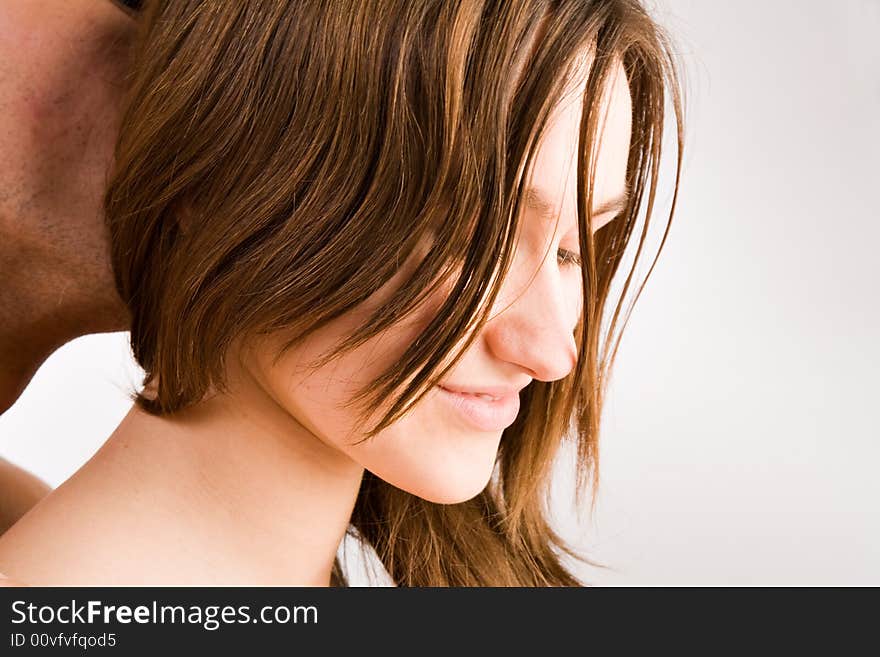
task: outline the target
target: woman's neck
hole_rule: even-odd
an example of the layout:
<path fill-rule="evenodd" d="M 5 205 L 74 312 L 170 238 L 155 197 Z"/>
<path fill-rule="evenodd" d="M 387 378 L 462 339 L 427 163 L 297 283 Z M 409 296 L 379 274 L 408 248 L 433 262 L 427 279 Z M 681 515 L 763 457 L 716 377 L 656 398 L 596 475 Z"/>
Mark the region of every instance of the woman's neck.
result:
<path fill-rule="evenodd" d="M 99 576 L 103 583 L 328 585 L 333 561 L 350 520 L 364 468 L 314 436 L 254 385 L 238 382 L 233 394 L 218 395 L 172 417 L 154 417 L 134 408 L 94 458 L 22 522 L 0 541 L 0 565 L 28 550 L 28 539 L 46 535 L 42 530 L 54 531 L 64 554 L 75 555 L 84 579 Z M 29 576 L 52 580 L 51 574 L 32 575 L 40 564 L 10 563 L 12 575 L 27 583 Z M 86 534 L 77 534 L 80 520 L 71 521 L 69 513 L 88 518 Z M 73 535 L 57 534 L 59 529 L 69 530 Z M 2 545 L 9 537 L 14 545 Z"/>
<path fill-rule="evenodd" d="M 134 442 L 141 443 L 145 458 L 132 465 L 161 479 L 163 487 L 175 489 L 181 505 L 180 511 L 203 521 L 205 528 L 229 539 L 244 559 L 258 562 L 285 582 L 327 586 L 334 558 L 349 524 L 364 468 L 321 441 L 258 390 L 249 389 L 234 398 L 219 395 L 172 421 L 135 413 L 119 438 L 123 453 Z"/>

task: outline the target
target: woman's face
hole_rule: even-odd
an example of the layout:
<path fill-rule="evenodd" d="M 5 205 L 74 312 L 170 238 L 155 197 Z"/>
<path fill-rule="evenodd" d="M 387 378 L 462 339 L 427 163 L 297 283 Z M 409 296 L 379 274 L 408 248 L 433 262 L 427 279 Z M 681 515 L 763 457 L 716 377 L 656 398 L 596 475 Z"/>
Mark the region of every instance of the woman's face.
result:
<path fill-rule="evenodd" d="M 362 466 L 390 484 L 434 503 L 459 503 L 475 496 L 489 483 L 503 430 L 513 422 L 519 410 L 519 391 L 535 379 L 548 382 L 566 377 L 575 366 L 577 355 L 574 332 L 581 310 L 581 275 L 576 262 L 565 257 L 566 251 L 578 256 L 576 168 L 577 145 L 584 81 L 556 107 L 536 153 L 530 181 L 534 194 L 527 195 L 515 255 L 487 323 L 453 369 L 397 422 L 363 443 L 367 429 L 389 409 L 379 407 L 367 426 L 360 423 L 356 407 L 345 407 L 355 393 L 396 361 L 429 322 L 433 302 L 425 305 L 424 313 L 411 317 L 319 369 L 307 366 L 350 334 L 385 301 L 407 272 L 403 271 L 359 307 L 316 332 L 276 361 L 279 346 L 270 340 L 256 348 L 244 364 L 258 385 L 301 425 L 308 440 L 319 440 L 325 448 Z M 631 121 L 631 101 L 623 69 L 619 67 L 605 93 L 594 190 L 594 231 L 615 217 L 624 194 Z M 476 396 L 480 392 L 496 399 Z"/>

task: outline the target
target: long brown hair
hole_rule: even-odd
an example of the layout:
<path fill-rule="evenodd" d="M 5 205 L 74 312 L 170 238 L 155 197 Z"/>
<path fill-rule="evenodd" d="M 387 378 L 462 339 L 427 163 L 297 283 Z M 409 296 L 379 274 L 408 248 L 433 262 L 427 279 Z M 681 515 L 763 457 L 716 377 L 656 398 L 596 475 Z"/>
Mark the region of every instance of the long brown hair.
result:
<path fill-rule="evenodd" d="M 390 410 L 369 435 L 393 423 L 457 362 L 488 316 L 515 247 L 525 177 L 547 118 L 585 51 L 591 56 L 579 136 L 578 203 L 584 310 L 576 332 L 578 364 L 569 376 L 554 382 L 533 381 L 522 393 L 520 417 L 503 434 L 492 482 L 471 501 L 446 505 L 428 502 L 365 473 L 352 518 L 351 534 L 372 547 L 397 585 L 581 585 L 563 563 L 566 556 L 585 559 L 550 527 L 547 504 L 552 463 L 567 435 L 578 443 L 578 490 L 597 487 L 599 419 L 605 385 L 629 311 L 622 313 L 653 210 L 666 108 L 671 105 L 677 129 L 676 192 L 681 161 L 682 111 L 674 58 L 662 32 L 636 0 L 320 0 L 276 1 L 146 0 L 134 52 L 134 66 L 105 204 L 117 285 L 132 314 L 131 345 L 155 392 L 136 395 L 139 406 L 156 415 L 175 412 L 224 387 L 224 360 L 237 337 L 285 331 L 287 347 L 359 304 L 388 281 L 426 235 L 434 245 L 390 301 L 322 361 L 362 344 L 419 307 L 439 280 L 452 289 L 428 326 L 397 363 L 357 397 L 364 409 L 393 398 Z M 628 162 L 629 203 L 623 214 L 594 234 L 589 230 L 594 152 L 602 91 L 618 61 L 624 65 L 633 101 L 632 139 Z M 614 306 L 609 305 L 610 287 L 641 214 L 644 220 L 634 261 Z M 612 312 L 604 338 L 599 332 L 606 308 Z M 337 560 L 333 581 L 346 582 Z"/>

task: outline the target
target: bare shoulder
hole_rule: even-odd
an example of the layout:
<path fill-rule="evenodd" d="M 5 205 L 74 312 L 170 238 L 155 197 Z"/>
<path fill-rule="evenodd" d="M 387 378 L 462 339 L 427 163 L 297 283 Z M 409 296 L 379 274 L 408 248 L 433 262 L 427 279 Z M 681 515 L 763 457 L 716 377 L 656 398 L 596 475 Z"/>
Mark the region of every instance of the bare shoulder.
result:
<path fill-rule="evenodd" d="M 50 493 L 50 487 L 38 478 L 19 467 L 5 460 L 0 457 L 0 534 L 4 533 L 41 500 Z M 17 579 L 11 578 L 0 572 L 0 587 L 19 587 L 27 585 Z"/>
<path fill-rule="evenodd" d="M 0 573 L 0 588 L 9 587 L 9 588 L 18 587 L 23 587 L 27 585 L 17 580 L 11 579 Z"/>
<path fill-rule="evenodd" d="M 4 459 L 0 458 L 0 534 L 2 534 L 50 492 L 50 487 L 45 483 L 30 473 Z"/>
<path fill-rule="evenodd" d="M 100 544 L 100 535 L 106 533 L 102 527 L 98 507 L 77 492 L 80 487 L 76 474 L 56 489 L 43 493 L 42 499 L 20 517 L 0 535 L 0 579 L 0 586 L 28 586 L 63 585 L 78 581 L 79 564 L 87 554 L 90 544 Z M 10 487 L 8 478 L 4 483 L 4 494 Z M 97 532 L 99 536 L 91 536 L 90 532 Z"/>
<path fill-rule="evenodd" d="M 212 569 L 216 566 L 203 556 L 209 552 L 203 545 L 194 546 L 183 537 L 187 524 L 176 525 L 176 501 L 164 493 L 160 486 L 142 482 L 137 475 L 114 460 L 112 451 L 106 445 L 68 479 L 52 491 L 0 536 L 0 573 L 18 582 L 12 585 L 47 586 L 133 585 L 172 583 L 189 581 L 203 574 L 194 572 L 199 568 Z"/>

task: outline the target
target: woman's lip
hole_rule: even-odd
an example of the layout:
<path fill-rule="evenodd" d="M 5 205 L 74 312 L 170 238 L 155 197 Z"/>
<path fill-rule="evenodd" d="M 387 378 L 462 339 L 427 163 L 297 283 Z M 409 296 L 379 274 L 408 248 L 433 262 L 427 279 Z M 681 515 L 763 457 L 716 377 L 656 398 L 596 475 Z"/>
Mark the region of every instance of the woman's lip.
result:
<path fill-rule="evenodd" d="M 485 385 L 471 388 L 460 386 L 452 386 L 441 384 L 436 384 L 441 388 L 453 393 L 470 394 L 474 395 L 483 394 L 493 397 L 502 397 L 519 393 L 524 386 L 513 387 L 509 386 Z"/>
<path fill-rule="evenodd" d="M 439 396 L 447 406 L 470 425 L 479 430 L 489 432 L 495 432 L 502 431 L 514 422 L 518 414 L 520 406 L 520 402 L 518 393 L 507 394 L 492 400 L 476 396 L 476 394 L 455 392 L 438 385 L 440 392 Z"/>

